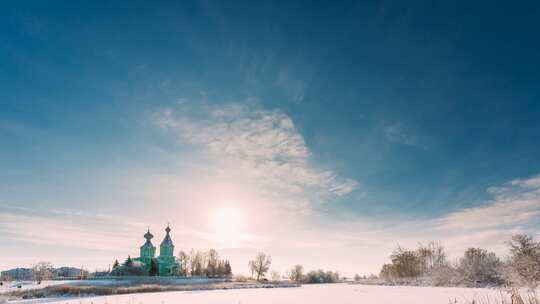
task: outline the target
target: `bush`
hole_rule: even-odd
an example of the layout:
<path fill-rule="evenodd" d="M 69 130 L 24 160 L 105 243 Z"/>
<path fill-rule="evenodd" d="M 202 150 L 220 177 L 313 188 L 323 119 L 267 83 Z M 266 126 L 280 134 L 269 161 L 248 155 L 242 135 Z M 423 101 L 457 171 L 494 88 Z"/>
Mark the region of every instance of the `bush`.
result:
<path fill-rule="evenodd" d="M 458 267 L 458 272 L 461 276 L 463 284 L 467 286 L 475 286 L 498 285 L 502 283 L 500 271 L 502 264 L 498 257 L 493 253 L 480 248 L 470 248 L 464 253 L 464 257 L 460 259 L 460 263 Z"/>
<path fill-rule="evenodd" d="M 311 271 L 306 274 L 304 281 L 306 283 L 334 283 L 339 282 L 339 273 L 330 271 L 316 270 L 318 271 Z"/>

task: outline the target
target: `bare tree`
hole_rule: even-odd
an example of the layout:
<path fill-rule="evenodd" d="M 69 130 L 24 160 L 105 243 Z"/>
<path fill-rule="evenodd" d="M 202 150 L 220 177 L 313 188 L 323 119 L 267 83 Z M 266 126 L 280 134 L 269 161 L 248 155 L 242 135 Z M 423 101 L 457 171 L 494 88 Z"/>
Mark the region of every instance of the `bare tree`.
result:
<path fill-rule="evenodd" d="M 39 262 L 33 266 L 32 270 L 33 270 L 34 279 L 39 282 L 50 279 L 53 277 L 54 272 L 54 268 L 51 262 L 43 261 Z"/>
<path fill-rule="evenodd" d="M 393 264 L 383 264 L 383 265 L 379 274 L 379 276 L 383 279 L 387 281 L 391 281 L 397 278 L 398 277 L 397 273 L 396 268 Z"/>
<path fill-rule="evenodd" d="M 256 256 L 254 260 L 249 261 L 249 266 L 252 273 L 256 275 L 256 280 L 259 281 L 263 278 L 268 271 L 270 267 L 271 263 L 271 257 L 262 252 L 259 252 Z"/>
<path fill-rule="evenodd" d="M 425 276 L 435 269 L 446 265 L 446 254 L 443 246 L 438 242 L 432 241 L 425 245 L 420 243 L 416 251 L 419 261 L 420 273 Z"/>
<path fill-rule="evenodd" d="M 203 253 L 199 251 L 195 251 L 193 248 L 190 252 L 190 258 L 189 256 L 190 264 L 190 271 L 191 275 L 196 276 L 200 276 L 204 274 L 204 268 L 205 260 L 204 253 Z"/>
<path fill-rule="evenodd" d="M 182 251 L 180 251 L 178 255 L 179 263 L 180 263 L 179 274 L 182 276 L 187 276 L 189 271 L 189 262 L 190 258 L 188 254 L 186 252 Z"/>
<path fill-rule="evenodd" d="M 300 282 L 303 280 L 304 276 L 304 269 L 302 265 L 294 265 L 291 270 L 287 272 L 287 277 L 292 281 L 296 282 Z"/>
<path fill-rule="evenodd" d="M 229 277 L 233 276 L 232 275 L 232 269 L 229 261 L 227 260 L 225 260 L 224 269 L 224 276 Z"/>
<path fill-rule="evenodd" d="M 391 256 L 392 264 L 394 268 L 396 275 L 400 278 L 414 278 L 420 276 L 420 261 L 416 252 L 405 249 L 398 246 L 394 251 Z"/>
<path fill-rule="evenodd" d="M 217 275 L 218 274 L 219 260 L 219 255 L 216 250 L 212 249 L 210 249 L 206 255 L 206 267 L 205 272 L 208 277 L 213 277 Z"/>

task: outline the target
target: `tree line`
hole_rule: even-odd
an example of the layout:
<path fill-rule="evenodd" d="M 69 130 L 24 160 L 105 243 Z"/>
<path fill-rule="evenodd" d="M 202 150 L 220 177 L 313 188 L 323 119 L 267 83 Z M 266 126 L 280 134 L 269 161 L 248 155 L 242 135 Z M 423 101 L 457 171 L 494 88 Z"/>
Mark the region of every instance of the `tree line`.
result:
<path fill-rule="evenodd" d="M 304 273 L 304 267 L 301 265 L 294 265 L 287 273 L 288 279 L 294 282 L 311 284 L 318 283 L 336 283 L 340 281 L 340 276 L 338 272 L 332 271 L 325 271 L 321 269 L 317 270 L 313 270 L 306 273 Z"/>
<path fill-rule="evenodd" d="M 206 252 L 192 249 L 189 253 L 182 251 L 180 251 L 178 256 L 180 264 L 179 275 L 184 276 L 189 276 L 187 275 L 195 276 L 218 277 L 230 277 L 232 274 L 232 269 L 229 260 L 220 259 L 218 252 L 216 250 L 212 249 Z"/>
<path fill-rule="evenodd" d="M 525 286 L 536 287 L 540 281 L 540 243 L 534 240 L 530 235 L 519 234 L 513 236 L 507 243 L 509 250 L 509 255 L 503 258 L 499 257 L 494 253 L 481 248 L 468 248 L 461 257 L 453 261 L 449 261 L 443 246 L 437 242 L 431 242 L 426 245 L 419 244 L 417 249 L 411 250 L 398 246 L 390 256 L 390 263 L 382 265 L 379 277 L 387 282 L 401 284 L 416 283 L 439 286 L 467 286 L 471 287 L 504 285 Z"/>
<path fill-rule="evenodd" d="M 232 276 L 232 269 L 229 261 L 225 259 L 220 259 L 219 253 L 214 248 L 207 251 L 194 250 L 193 249 L 189 252 L 180 251 L 178 255 L 178 261 L 180 265 L 178 272 L 172 275 L 185 276 L 203 276 L 211 278 L 223 278 Z M 120 263 L 115 259 L 110 275 L 117 276 L 148 276 L 157 275 L 157 266 L 153 259 L 149 268 L 142 263 L 132 259 L 129 255 L 124 262 Z"/>
<path fill-rule="evenodd" d="M 340 281 L 340 277 L 338 272 L 319 270 L 313 270 L 306 273 L 304 271 L 304 267 L 298 264 L 294 266 L 286 273 L 285 277 L 291 281 L 298 283 L 334 283 Z M 253 259 L 249 261 L 248 265 L 251 272 L 251 277 L 258 281 L 262 281 L 267 280 L 266 275 L 270 272 L 272 281 L 278 281 L 282 279 L 282 277 L 278 271 L 270 271 L 272 260 L 270 256 L 260 251 Z"/>

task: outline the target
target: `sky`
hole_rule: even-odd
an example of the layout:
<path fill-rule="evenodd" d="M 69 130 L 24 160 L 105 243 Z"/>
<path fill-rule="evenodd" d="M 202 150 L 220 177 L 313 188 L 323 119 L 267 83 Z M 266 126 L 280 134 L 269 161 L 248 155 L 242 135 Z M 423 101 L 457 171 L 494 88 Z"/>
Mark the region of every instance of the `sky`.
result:
<path fill-rule="evenodd" d="M 540 4 L 531 2 L 518 4 L 504 1 L 339 1 L 259 1 L 27 1 L 0 4 L 0 245 L 0 269 L 31 265 L 39 260 L 96 270 L 107 268 L 114 260 L 137 255 L 148 226 L 155 236 L 154 245 L 159 245 L 169 222 L 177 251 L 214 248 L 231 261 L 234 273 L 247 273 L 248 260 L 260 250 L 273 256 L 272 268 L 283 273 L 293 265 L 334 270 L 346 275 L 377 273 L 395 246 L 414 247 L 419 243 L 438 239 L 455 259 L 468 247 L 482 247 L 503 255 L 508 252 L 505 243 L 514 233 L 540 234 L 540 39 Z"/>

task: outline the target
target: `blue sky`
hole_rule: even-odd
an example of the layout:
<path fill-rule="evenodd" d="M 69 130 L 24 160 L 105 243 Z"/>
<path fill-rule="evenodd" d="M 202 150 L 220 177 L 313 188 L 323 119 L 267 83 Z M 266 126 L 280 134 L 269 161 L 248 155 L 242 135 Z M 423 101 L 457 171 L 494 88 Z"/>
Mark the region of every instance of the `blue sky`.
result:
<path fill-rule="evenodd" d="M 114 258 L 136 253 L 146 225 L 160 231 L 168 220 L 176 227 L 177 248 L 216 247 L 236 261 L 241 272 L 245 259 L 259 249 L 273 253 L 277 270 L 305 260 L 306 266 L 332 268 L 345 272 L 376 272 L 393 246 L 438 238 L 456 253 L 468 246 L 481 245 L 503 253 L 502 237 L 515 232 L 537 233 L 540 206 L 539 113 L 540 46 L 537 37 L 540 6 L 530 3 L 520 5 L 504 2 L 345 2 L 339 3 L 284 1 L 258 3 L 198 1 L 180 3 L 136 1 L 121 3 L 51 1 L 2 4 L 0 23 L 0 232 L 0 240 L 9 247 L 0 260 L 0 269 L 47 258 L 55 263 L 104 267 Z M 224 235 L 216 218 L 235 213 L 242 223 Z M 324 261 L 329 252 L 345 262 Z M 473 225 L 489 216 L 496 224 Z M 72 235 L 62 240 L 41 234 Z M 214 217 L 213 210 L 229 210 Z M 77 243 L 79 239 L 89 240 L 85 246 Z"/>

